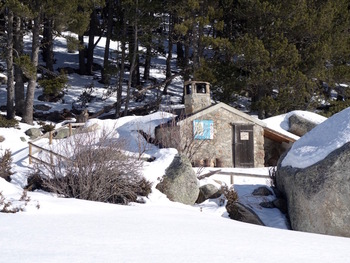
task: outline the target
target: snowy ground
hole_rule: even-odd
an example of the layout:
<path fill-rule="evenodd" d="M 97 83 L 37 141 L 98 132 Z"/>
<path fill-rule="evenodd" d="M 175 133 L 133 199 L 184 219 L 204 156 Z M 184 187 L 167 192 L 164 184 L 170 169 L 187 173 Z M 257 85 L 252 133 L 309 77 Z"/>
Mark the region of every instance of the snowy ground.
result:
<path fill-rule="evenodd" d="M 29 193 L 31 201 L 25 206 L 23 201 L 18 201 L 22 194 L 28 172 L 28 138 L 23 132 L 31 126 L 21 124 L 19 129 L 8 129 L 0 128 L 0 135 L 6 139 L 0 145 L 0 153 L 9 148 L 13 154 L 13 168 L 14 172 L 11 184 L 0 178 L 0 191 L 7 201 L 11 201 L 14 207 L 22 207 L 25 211 L 14 214 L 0 213 L 0 262 L 153 262 L 271 262 L 275 261 L 290 262 L 347 262 L 350 257 L 350 239 L 291 231 L 286 229 L 285 218 L 277 209 L 263 209 L 257 204 L 262 200 L 252 196 L 251 192 L 260 185 L 270 185 L 266 178 L 234 177 L 234 186 L 239 195 L 240 200 L 251 207 L 269 227 L 256 226 L 235 221 L 228 218 L 225 208 L 218 200 L 209 200 L 200 205 L 188 206 L 172 202 L 154 188 L 158 178 L 162 176 L 176 153 L 175 149 L 159 149 L 153 145 L 148 148 L 147 154 L 157 157 L 154 162 L 145 164 L 143 172 L 146 178 L 154 182 L 152 193 L 144 204 L 133 204 L 126 206 L 59 198 L 47 193 L 38 191 Z M 116 133 L 130 141 L 128 151 L 138 153 L 135 127 L 144 129 L 148 133 L 158 124 L 170 116 L 157 113 L 143 117 L 126 117 L 117 121 L 105 120 L 105 124 L 116 128 Z M 93 81 L 92 77 L 74 75 L 69 77 L 71 86 L 62 102 L 47 105 L 52 107 L 51 111 L 70 107 L 82 92 L 82 88 Z M 57 38 L 56 57 L 60 67 L 75 64 L 76 54 L 70 54 L 74 59 L 65 58 L 65 41 Z M 161 64 L 151 70 L 154 76 L 164 76 L 163 57 L 157 57 Z M 170 88 L 173 93 L 182 89 L 181 79 L 177 79 Z M 4 106 L 6 99 L 5 88 L 3 84 L 0 88 L 0 104 Z M 105 103 L 97 100 L 89 106 L 89 110 L 98 110 Z M 101 96 L 105 90 L 95 81 L 94 95 Z M 169 96 L 167 104 L 176 105 L 180 96 Z M 216 175 L 212 177 L 229 184 L 230 180 L 228 176 Z M 254 173 L 267 175 L 267 169 L 254 169 Z M 101 48 L 97 48 L 96 60 L 102 59 Z M 269 123 L 282 123 L 281 119 Z M 110 97 L 108 102 L 113 103 L 114 99 Z M 241 169 L 236 172 L 245 173 Z M 39 89 L 36 98 L 41 93 Z"/>
<path fill-rule="evenodd" d="M 256 226 L 235 221 L 228 218 L 225 208 L 218 200 L 209 200 L 199 205 L 189 206 L 171 202 L 155 188 L 145 204 L 133 204 L 125 206 L 71 199 L 58 198 L 50 194 L 38 191 L 29 193 L 31 200 L 24 208 L 24 202 L 17 201 L 22 193 L 28 164 L 26 143 L 20 143 L 19 136 L 23 136 L 23 130 L 5 129 L 1 128 L 0 134 L 6 138 L 5 142 L 14 146 L 14 179 L 11 184 L 0 178 L 0 190 L 8 201 L 12 201 L 14 206 L 23 206 L 25 211 L 14 214 L 0 214 L 0 241 L 1 253 L 0 262 L 218 262 L 222 261 L 243 262 L 270 262 L 276 260 L 287 262 L 346 262 L 350 255 L 350 239 L 297 232 L 285 229 L 285 217 L 276 209 L 263 209 L 257 205 L 261 200 L 250 194 L 258 185 L 268 185 L 269 181 L 265 178 L 235 177 L 235 187 L 241 201 L 252 207 L 269 227 Z M 172 160 L 176 150 L 150 147 L 148 154 L 158 157 L 155 161 L 144 165 L 144 175 L 155 183 Z M 125 129 L 132 129 L 136 124 L 140 127 L 141 123 L 149 125 L 158 121 L 156 113 L 152 123 L 149 117 L 126 117 L 116 129 L 119 134 L 127 135 Z M 213 177 L 229 184 L 230 180 L 228 176 L 217 175 Z M 259 169 L 252 169 L 258 174 L 267 174 L 266 169 Z M 114 125 L 112 120 L 106 120 L 107 125 Z M 133 140 L 133 133 L 129 130 L 129 139 Z M 244 169 L 236 169 L 236 172 L 244 173 Z M 225 168 L 226 172 L 233 168 Z"/>

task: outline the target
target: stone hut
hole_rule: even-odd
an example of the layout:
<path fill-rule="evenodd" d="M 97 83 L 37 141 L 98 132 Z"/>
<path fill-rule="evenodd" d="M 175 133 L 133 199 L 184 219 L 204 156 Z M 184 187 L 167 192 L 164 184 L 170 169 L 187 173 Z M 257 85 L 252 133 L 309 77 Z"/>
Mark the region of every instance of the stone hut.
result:
<path fill-rule="evenodd" d="M 212 105 L 210 95 L 210 84 L 206 82 L 192 81 L 184 83 L 185 116 L 179 116 L 171 122 L 156 128 L 156 139 L 167 147 L 173 147 L 186 153 L 191 159 L 194 166 L 229 167 L 265 167 L 265 137 L 267 136 L 270 140 L 278 142 L 289 139 L 276 132 L 267 128 L 264 122 L 238 110 L 224 103 L 220 103 Z"/>

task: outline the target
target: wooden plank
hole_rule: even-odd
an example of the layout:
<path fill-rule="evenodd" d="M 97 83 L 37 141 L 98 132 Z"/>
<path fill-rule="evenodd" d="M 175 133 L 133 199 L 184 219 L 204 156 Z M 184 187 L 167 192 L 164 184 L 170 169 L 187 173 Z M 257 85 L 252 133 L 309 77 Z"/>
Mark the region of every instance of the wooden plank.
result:
<path fill-rule="evenodd" d="M 269 179 L 270 177 L 269 175 L 253 174 L 238 173 L 234 172 L 220 172 L 216 174 L 220 175 L 239 176 L 246 177 L 261 178 L 265 178 Z"/>
<path fill-rule="evenodd" d="M 292 142 L 292 143 L 296 141 L 296 139 L 289 137 L 283 134 L 266 127 L 264 129 L 264 135 L 265 137 L 270 139 L 274 141 L 281 142 L 285 142 L 287 143 Z"/>

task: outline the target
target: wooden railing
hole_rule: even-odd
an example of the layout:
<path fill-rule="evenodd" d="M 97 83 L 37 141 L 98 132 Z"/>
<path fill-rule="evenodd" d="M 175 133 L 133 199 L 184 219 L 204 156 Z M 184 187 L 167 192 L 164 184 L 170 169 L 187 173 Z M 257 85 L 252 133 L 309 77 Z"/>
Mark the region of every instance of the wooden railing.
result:
<path fill-rule="evenodd" d="M 229 172 L 223 171 L 220 169 L 218 170 L 214 170 L 202 175 L 198 176 L 199 181 L 200 180 L 206 178 L 204 177 L 209 177 L 215 174 L 218 175 L 226 175 L 230 176 L 230 184 L 234 184 L 234 176 L 240 176 L 257 178 L 261 178 L 270 179 L 270 175 L 259 174 L 236 172 L 231 171 Z"/>
<path fill-rule="evenodd" d="M 54 156 L 61 158 L 66 159 L 69 161 L 69 159 L 61 155 L 43 147 L 35 144 L 35 142 L 39 140 L 44 138 L 48 138 L 49 140 L 49 145 L 51 145 L 53 141 L 54 137 L 54 134 L 60 130 L 64 129 L 68 126 L 68 137 L 72 136 L 73 134 L 73 129 L 77 127 L 80 127 L 85 125 L 85 123 L 71 123 L 64 125 L 59 128 L 49 132 L 48 133 L 41 136 L 30 142 L 28 142 L 29 148 L 29 155 L 28 153 L 29 160 L 29 164 L 33 164 L 33 160 L 44 163 L 48 165 L 53 165 L 53 160 Z M 48 153 L 50 157 L 50 163 L 49 163 L 38 158 L 34 156 L 34 155 L 39 152 L 42 151 Z"/>

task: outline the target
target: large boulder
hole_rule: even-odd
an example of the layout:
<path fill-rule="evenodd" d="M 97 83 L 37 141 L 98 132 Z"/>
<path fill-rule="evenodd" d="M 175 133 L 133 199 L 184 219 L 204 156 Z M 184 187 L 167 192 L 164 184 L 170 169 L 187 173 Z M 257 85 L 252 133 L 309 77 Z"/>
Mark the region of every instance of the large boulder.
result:
<path fill-rule="evenodd" d="M 289 117 L 289 132 L 299 136 L 302 136 L 311 130 L 319 124 L 308 119 L 303 117 L 297 114 L 294 114 Z"/>
<path fill-rule="evenodd" d="M 185 155 L 179 154 L 174 157 L 174 158 L 170 166 L 166 169 L 165 174 L 162 179 L 160 183 L 155 187 L 163 193 L 172 201 L 179 202 L 184 204 L 193 205 L 198 198 L 199 190 L 199 183 L 195 173 L 188 158 Z"/>
<path fill-rule="evenodd" d="M 333 151 L 325 158 L 305 168 L 297 168 L 289 166 L 282 166 L 281 164 L 284 157 L 282 156 L 277 168 L 276 181 L 278 189 L 286 196 L 288 205 L 288 211 L 292 229 L 296 230 L 316 233 L 350 237 L 350 143 L 348 142 L 341 147 Z"/>

